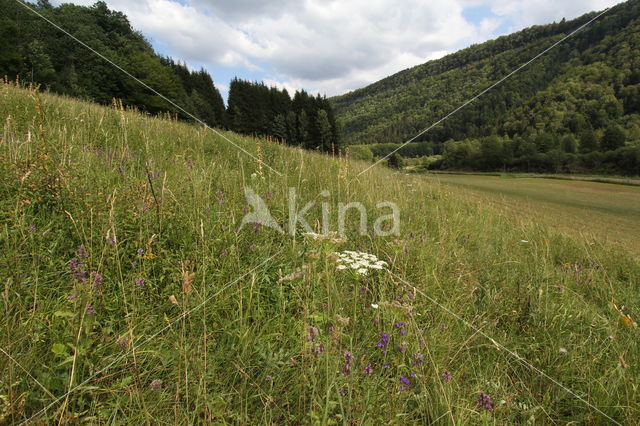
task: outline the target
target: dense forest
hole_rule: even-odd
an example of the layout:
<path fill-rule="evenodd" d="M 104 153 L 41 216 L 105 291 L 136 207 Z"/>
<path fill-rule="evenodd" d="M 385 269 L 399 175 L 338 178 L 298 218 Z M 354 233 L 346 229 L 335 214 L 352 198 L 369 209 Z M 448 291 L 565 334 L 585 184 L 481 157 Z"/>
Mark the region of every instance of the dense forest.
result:
<path fill-rule="evenodd" d="M 332 107 L 327 99 L 319 96 L 313 97 L 303 90 L 295 93 L 292 100 L 286 89 L 282 90 L 259 83 L 234 79 L 230 85 L 228 104 L 228 128 L 240 133 L 267 135 L 292 145 L 334 153 L 339 149 L 338 129 Z"/>
<path fill-rule="evenodd" d="M 192 71 L 184 64 L 158 55 L 142 34 L 134 30 L 124 13 L 110 10 L 102 0 L 89 7 L 66 4 L 54 6 L 47 0 L 40 0 L 30 6 L 110 60 L 212 127 L 224 128 L 242 133 L 271 137 L 306 148 L 333 152 L 338 146 L 338 132 L 332 108 L 326 98 L 314 97 L 303 91 L 295 93 L 292 100 L 287 91 L 268 87 L 260 83 L 237 80 L 231 81 L 228 108 L 208 72 L 204 70 Z M 150 114 L 169 113 L 183 119 L 189 119 L 186 115 L 163 99 L 82 46 L 14 0 L 0 0 L 0 77 L 38 84 L 45 90 L 106 104 L 118 99 L 128 106 L 134 106 Z"/>
<path fill-rule="evenodd" d="M 411 157 L 440 155 L 437 160 L 425 160 L 431 168 L 482 170 L 516 170 L 550 172 L 582 172 L 593 171 L 607 173 L 640 174 L 640 1 L 632 0 L 613 8 L 600 18 L 465 108 L 402 149 L 400 155 Z M 343 122 L 343 138 L 346 144 L 360 146 L 352 148 L 353 153 L 364 159 L 387 154 L 483 90 L 596 16 L 592 13 L 574 20 L 534 27 L 478 45 L 404 71 L 366 87 L 332 99 L 338 119 Z"/>

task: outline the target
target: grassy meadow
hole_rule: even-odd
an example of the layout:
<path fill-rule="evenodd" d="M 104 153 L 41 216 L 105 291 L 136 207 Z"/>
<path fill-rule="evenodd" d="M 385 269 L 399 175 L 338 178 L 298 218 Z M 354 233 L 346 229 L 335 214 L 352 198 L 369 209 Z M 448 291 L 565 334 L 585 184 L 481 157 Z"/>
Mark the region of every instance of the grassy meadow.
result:
<path fill-rule="evenodd" d="M 109 108 L 0 84 L 0 310 L 0 423 L 193 424 L 498 424 L 517 423 L 636 424 L 640 422 L 640 351 L 636 321 L 640 311 L 640 267 L 632 252 L 605 239 L 584 237 L 487 203 L 467 190 L 379 167 L 357 176 L 368 166 L 228 133 L 223 135 L 282 174 L 275 173 L 240 151 L 211 130 L 165 118 L 153 118 L 115 106 Z M 262 196 L 279 224 L 287 227 L 289 187 L 296 188 L 299 206 L 315 200 L 305 217 L 320 233 L 324 207 L 335 229 L 338 203 L 362 202 L 369 213 L 369 224 L 390 211 L 375 206 L 386 200 L 401 208 L 399 236 L 360 235 L 356 214 L 349 217 L 345 241 L 315 241 L 298 234 L 294 237 L 257 225 L 238 229 L 248 207 L 244 190 L 248 187 Z M 389 264 L 364 276 L 338 268 L 332 252 L 348 250 L 369 253 Z M 631 236 L 638 224 L 631 213 L 619 224 Z M 629 201 L 637 215 L 637 199 L 633 195 L 611 194 Z M 527 202 L 548 209 L 550 202 L 531 197 Z"/>
<path fill-rule="evenodd" d="M 476 197 L 479 201 L 515 215 L 527 217 L 591 242 L 604 242 L 614 245 L 619 245 L 640 259 L 640 186 L 565 179 L 545 179 L 529 177 L 520 178 L 509 175 L 493 176 L 454 174 L 430 174 L 429 178 L 442 184 L 451 185 L 469 190 L 469 196 Z"/>

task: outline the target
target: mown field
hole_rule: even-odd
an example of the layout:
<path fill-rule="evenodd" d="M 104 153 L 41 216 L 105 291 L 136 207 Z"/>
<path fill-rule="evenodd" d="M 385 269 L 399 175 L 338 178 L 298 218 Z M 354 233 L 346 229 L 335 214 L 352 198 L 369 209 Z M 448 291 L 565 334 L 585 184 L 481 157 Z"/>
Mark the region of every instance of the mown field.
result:
<path fill-rule="evenodd" d="M 640 186 L 624 185 L 576 180 L 510 177 L 510 175 L 494 176 L 445 174 L 429 175 L 429 179 L 445 184 L 468 189 L 478 197 L 484 197 L 487 204 L 494 204 L 497 209 L 537 220 L 566 233 L 570 233 L 593 243 L 607 243 L 621 246 L 640 258 Z"/>
<path fill-rule="evenodd" d="M 108 108 L 5 85 L 0 86 L 0 307 L 0 423 L 191 424 L 195 423 L 376 424 L 639 423 L 640 415 L 638 326 L 640 267 L 630 251 L 605 239 L 587 238 L 490 204 L 470 191 L 377 167 L 357 177 L 368 166 L 225 133 L 226 137 L 282 174 L 271 171 L 208 129 L 166 119 L 152 118 L 117 107 Z M 319 230 L 324 208 L 334 227 L 338 203 L 362 202 L 373 220 L 389 211 L 375 207 L 384 200 L 396 203 L 402 212 L 399 236 L 360 235 L 357 217 L 350 216 L 344 241 L 319 241 L 281 234 L 259 224 L 239 229 L 246 210 L 246 187 L 261 195 L 280 225 L 287 226 L 289 188 L 296 188 L 299 205 L 315 201 L 305 218 Z M 340 270 L 334 251 L 368 252 L 387 264 L 362 276 L 349 269 Z"/>

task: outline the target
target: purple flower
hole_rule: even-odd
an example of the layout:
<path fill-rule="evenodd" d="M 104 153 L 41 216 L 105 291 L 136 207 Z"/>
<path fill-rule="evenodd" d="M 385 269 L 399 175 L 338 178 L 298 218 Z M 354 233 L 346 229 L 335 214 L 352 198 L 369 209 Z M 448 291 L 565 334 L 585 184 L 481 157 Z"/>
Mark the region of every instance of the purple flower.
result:
<path fill-rule="evenodd" d="M 400 330 L 400 334 L 403 336 L 405 336 L 407 334 L 405 330 Z"/>
<path fill-rule="evenodd" d="M 92 284 L 93 288 L 96 289 L 100 288 L 103 282 L 103 278 L 102 275 L 96 272 L 91 272 L 91 276 Z"/>
<path fill-rule="evenodd" d="M 71 273 L 76 273 L 77 269 L 83 264 L 76 258 L 72 258 L 69 262 L 69 264 L 68 268 Z"/>
<path fill-rule="evenodd" d="M 368 375 L 372 375 L 373 373 L 373 368 L 370 363 L 364 369 L 364 374 Z"/>
<path fill-rule="evenodd" d="M 143 248 L 138 248 L 137 251 L 137 256 L 140 257 L 144 256 L 145 251 L 144 250 Z"/>
<path fill-rule="evenodd" d="M 386 344 L 382 342 L 378 342 L 377 345 L 378 348 L 385 348 L 386 346 Z"/>
<path fill-rule="evenodd" d="M 86 259 L 87 257 L 87 252 L 85 248 L 84 244 L 81 244 L 78 249 L 77 251 L 78 255 L 78 257 L 82 259 Z"/>
<path fill-rule="evenodd" d="M 382 340 L 384 343 L 388 343 L 389 339 L 389 334 L 387 333 L 381 333 L 381 335 L 380 335 L 382 339 Z"/>
<path fill-rule="evenodd" d="M 351 372 L 351 353 L 347 350 L 344 354 L 345 363 L 344 368 L 342 374 L 344 376 L 348 376 Z"/>
<path fill-rule="evenodd" d="M 449 370 L 444 370 L 444 371 L 442 375 L 442 380 L 446 383 L 448 383 L 452 378 L 452 376 Z"/>
<path fill-rule="evenodd" d="M 410 382 L 409 378 L 402 376 L 400 376 L 399 379 L 400 382 L 407 386 L 411 385 L 410 384 Z"/>
<path fill-rule="evenodd" d="M 135 280 L 135 284 L 137 287 L 141 287 L 145 285 L 145 281 L 144 278 L 136 278 Z"/>
<path fill-rule="evenodd" d="M 395 328 L 396 328 L 400 329 L 404 327 L 405 323 L 399 322 L 394 324 Z"/>
<path fill-rule="evenodd" d="M 411 379 L 412 378 L 416 376 L 416 373 L 415 372 L 411 372 L 410 375 Z"/>
<path fill-rule="evenodd" d="M 385 364 L 384 366 L 383 364 L 383 369 L 387 369 L 391 367 L 390 366 L 389 364 Z"/>
<path fill-rule="evenodd" d="M 77 299 L 78 297 L 78 295 L 72 295 L 68 297 L 68 300 L 72 301 Z"/>
<path fill-rule="evenodd" d="M 317 328 L 312 326 L 313 327 L 309 327 L 308 332 L 308 341 L 311 342 L 315 342 L 318 336 L 318 330 Z"/>
<path fill-rule="evenodd" d="M 479 408 L 483 408 L 491 412 L 494 408 L 494 404 L 490 396 L 483 392 L 478 393 L 477 401 L 477 405 Z"/>
<path fill-rule="evenodd" d="M 86 310 L 88 315 L 94 315 L 97 313 L 91 304 L 87 304 L 86 306 Z"/>
<path fill-rule="evenodd" d="M 406 349 L 406 345 L 399 345 L 398 348 L 401 352 L 404 352 Z"/>

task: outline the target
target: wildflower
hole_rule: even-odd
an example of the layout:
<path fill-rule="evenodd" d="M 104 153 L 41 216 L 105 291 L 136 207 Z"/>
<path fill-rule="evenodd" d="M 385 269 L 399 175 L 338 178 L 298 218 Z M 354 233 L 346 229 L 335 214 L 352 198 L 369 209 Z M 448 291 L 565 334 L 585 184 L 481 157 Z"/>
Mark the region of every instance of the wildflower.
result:
<path fill-rule="evenodd" d="M 566 348 L 562 347 L 559 350 L 559 352 L 562 354 L 567 354 L 568 352 L 568 350 Z"/>
<path fill-rule="evenodd" d="M 389 334 L 387 333 L 381 333 L 381 339 L 382 339 L 384 343 L 388 343 L 389 341 Z"/>
<path fill-rule="evenodd" d="M 452 378 L 452 376 L 449 370 L 444 370 L 443 375 L 442 373 L 442 378 L 443 382 L 448 383 Z"/>
<path fill-rule="evenodd" d="M 386 344 L 382 342 L 378 342 L 377 345 L 378 348 L 385 348 L 386 346 Z"/>
<path fill-rule="evenodd" d="M 413 378 L 417 375 L 416 374 L 415 372 L 411 372 L 410 375 L 411 378 Z"/>
<path fill-rule="evenodd" d="M 312 326 L 313 327 L 309 327 L 308 332 L 308 341 L 311 342 L 315 342 L 318 336 L 318 330 L 317 328 Z"/>
<path fill-rule="evenodd" d="M 97 313 L 91 304 L 87 304 L 86 306 L 86 310 L 88 315 L 94 315 Z"/>
<path fill-rule="evenodd" d="M 373 303 L 371 304 L 371 308 L 376 309 L 380 308 L 379 307 L 379 306 L 380 305 Z"/>
<path fill-rule="evenodd" d="M 391 367 L 390 366 L 389 364 L 384 364 L 383 367 L 383 369 L 387 369 Z"/>
<path fill-rule="evenodd" d="M 350 375 L 351 371 L 351 353 L 347 350 L 344 354 L 345 363 L 342 375 L 346 376 Z"/>
<path fill-rule="evenodd" d="M 339 267 L 340 271 L 349 268 L 353 269 L 358 275 L 367 275 L 370 270 L 382 270 L 387 264 L 386 262 L 379 260 L 375 255 L 362 252 L 349 251 L 345 251 L 340 253 L 336 252 L 331 254 L 336 257 L 338 265 L 343 265 L 344 269 Z"/>
<path fill-rule="evenodd" d="M 477 401 L 477 405 L 479 408 L 483 408 L 491 412 L 494 408 L 494 404 L 490 396 L 483 392 L 478 393 Z"/>
<path fill-rule="evenodd" d="M 137 256 L 139 257 L 143 257 L 145 252 L 143 248 L 138 248 L 137 251 Z"/>
<path fill-rule="evenodd" d="M 137 287 L 141 287 L 145 285 L 145 281 L 144 278 L 136 278 L 135 280 L 135 284 Z"/>
<path fill-rule="evenodd" d="M 72 295 L 68 297 L 68 300 L 72 301 L 77 299 L 78 297 L 78 295 Z"/>
<path fill-rule="evenodd" d="M 395 325 L 395 329 L 396 328 L 400 329 L 404 327 L 405 323 L 397 322 L 399 323 L 395 323 L 394 327 Z"/>
<path fill-rule="evenodd" d="M 161 389 L 162 385 L 162 381 L 158 379 L 156 379 L 151 382 L 150 387 L 153 391 L 158 391 Z"/>
<path fill-rule="evenodd" d="M 406 348 L 406 345 L 399 345 L 398 348 L 401 352 L 405 352 Z"/>
<path fill-rule="evenodd" d="M 83 243 L 79 247 L 77 252 L 80 259 L 86 259 L 87 257 L 87 253 Z"/>
<path fill-rule="evenodd" d="M 96 289 L 100 288 L 102 284 L 103 280 L 103 279 L 102 275 L 96 272 L 91 272 L 91 276 L 92 286 Z"/>
<path fill-rule="evenodd" d="M 407 334 L 405 330 L 400 330 L 400 334 L 403 336 L 405 336 Z"/>
<path fill-rule="evenodd" d="M 400 376 L 399 379 L 400 382 L 407 386 L 411 385 L 410 384 L 410 379 L 406 377 L 402 376 Z"/>
<path fill-rule="evenodd" d="M 416 366 L 421 363 L 424 362 L 424 354 L 420 353 L 415 353 L 414 355 L 415 359 L 412 363 L 413 366 Z"/>
<path fill-rule="evenodd" d="M 370 363 L 364 369 L 364 374 L 368 375 L 372 375 L 373 373 L 373 368 Z"/>
<path fill-rule="evenodd" d="M 73 258 L 69 261 L 69 265 L 68 268 L 70 273 L 76 273 L 78 268 L 83 264 L 77 260 L 79 259 L 75 258 Z"/>

